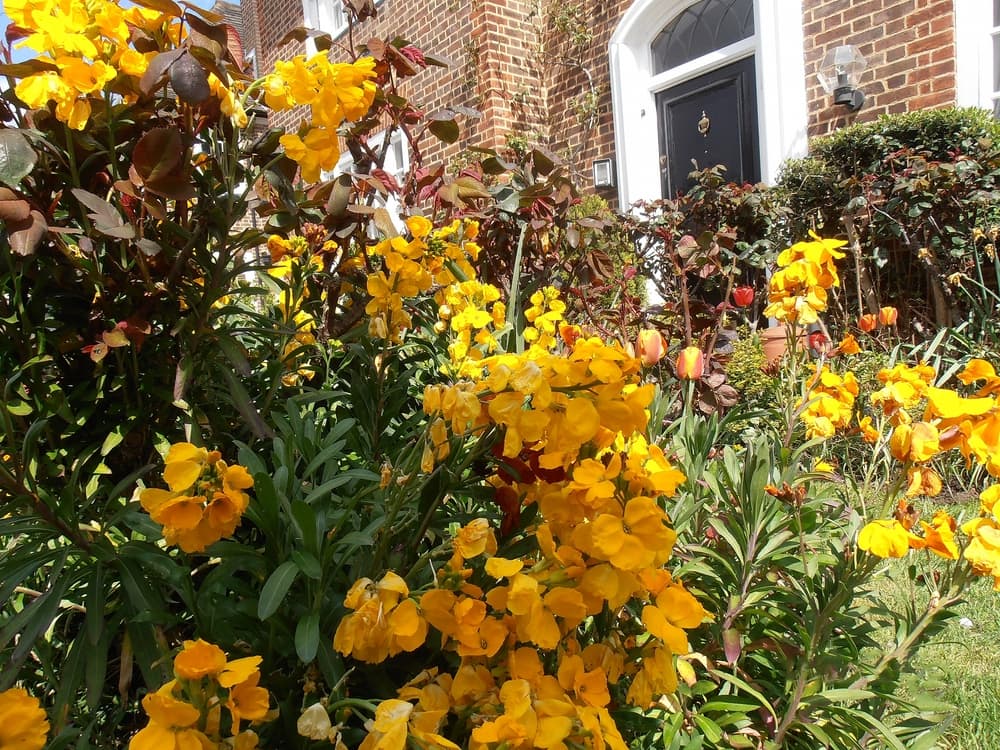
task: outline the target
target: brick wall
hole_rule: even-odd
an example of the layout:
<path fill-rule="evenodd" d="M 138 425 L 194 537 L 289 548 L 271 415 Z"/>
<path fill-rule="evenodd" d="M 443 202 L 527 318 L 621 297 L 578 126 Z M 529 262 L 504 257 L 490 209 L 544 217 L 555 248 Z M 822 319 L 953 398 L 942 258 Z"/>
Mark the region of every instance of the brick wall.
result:
<path fill-rule="evenodd" d="M 504 147 L 506 133 L 517 133 L 564 156 L 577 171 L 576 181 L 583 189 L 591 189 L 590 162 L 615 155 L 607 42 L 632 0 L 382 0 L 377 15 L 354 30 L 355 44 L 373 36 L 390 39 L 401 35 L 426 52 L 452 60 L 450 68 L 429 68 L 408 82 L 405 94 L 425 112 L 456 104 L 475 108 L 483 113 L 482 119 L 461 121 L 461 141 L 448 147 L 427 136 L 421 144 L 426 164 L 448 162 L 467 146 Z M 804 48 L 810 136 L 822 135 L 852 122 L 874 120 L 878 115 L 953 104 L 956 96 L 953 0 L 803 0 Z M 869 64 L 860 84 L 868 100 L 858 113 L 849 113 L 821 89 L 815 74 L 828 49 L 847 43 L 857 45 Z M 301 0 L 244 0 L 255 19 L 262 73 L 278 58 L 296 54 L 303 48 L 295 42 L 277 50 L 275 43 L 303 20 Z M 566 11 L 575 7 L 582 24 L 577 35 Z M 613 204 L 614 189 L 602 192 Z M 283 126 L 299 119 L 286 117 Z"/>
<path fill-rule="evenodd" d="M 826 134 L 847 124 L 873 120 L 880 115 L 953 105 L 956 100 L 955 25 L 953 0 L 927 0 L 917 3 L 912 0 L 806 0 L 803 5 L 804 45 L 810 137 Z M 819 65 L 828 50 L 842 44 L 855 44 L 869 64 L 860 81 L 860 87 L 866 97 L 865 105 L 856 113 L 850 113 L 844 107 L 833 104 L 832 97 L 823 91 L 816 77 Z"/>

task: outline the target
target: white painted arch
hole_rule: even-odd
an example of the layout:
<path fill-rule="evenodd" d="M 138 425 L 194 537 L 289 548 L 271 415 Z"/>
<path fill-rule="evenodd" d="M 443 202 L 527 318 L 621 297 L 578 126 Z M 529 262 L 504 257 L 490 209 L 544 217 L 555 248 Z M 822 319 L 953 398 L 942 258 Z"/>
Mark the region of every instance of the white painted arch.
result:
<path fill-rule="evenodd" d="M 783 160 L 807 153 L 807 112 L 802 20 L 802 0 L 755 0 L 755 35 L 657 75 L 652 72 L 651 42 L 674 17 L 698 0 L 636 0 L 623 16 L 609 43 L 616 155 L 620 206 L 626 208 L 636 201 L 661 197 L 655 96 L 657 92 L 738 59 L 755 55 L 761 167 L 764 182 L 773 182 Z"/>

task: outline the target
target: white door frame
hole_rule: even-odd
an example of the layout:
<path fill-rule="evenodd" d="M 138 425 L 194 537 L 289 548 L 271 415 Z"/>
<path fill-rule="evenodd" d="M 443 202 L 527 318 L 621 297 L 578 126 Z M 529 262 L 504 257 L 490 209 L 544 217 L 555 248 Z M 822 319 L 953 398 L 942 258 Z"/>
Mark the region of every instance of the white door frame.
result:
<path fill-rule="evenodd" d="M 624 15 L 609 42 L 612 98 L 620 208 L 626 209 L 637 200 L 662 198 L 659 167 L 658 130 L 655 94 L 661 90 L 751 54 L 755 56 L 760 157 L 762 180 L 773 183 L 783 160 L 807 153 L 807 115 L 802 20 L 802 0 L 755 0 L 755 35 L 657 75 L 652 72 L 651 42 L 671 20 L 698 0 L 636 0 Z"/>

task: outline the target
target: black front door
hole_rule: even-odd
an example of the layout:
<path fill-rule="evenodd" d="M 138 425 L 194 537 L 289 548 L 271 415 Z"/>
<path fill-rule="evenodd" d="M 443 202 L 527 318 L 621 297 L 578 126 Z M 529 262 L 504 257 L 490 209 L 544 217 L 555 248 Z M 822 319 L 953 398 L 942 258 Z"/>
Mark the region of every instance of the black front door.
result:
<path fill-rule="evenodd" d="M 661 180 L 664 197 L 673 198 L 679 192 L 685 192 L 691 185 L 688 175 L 696 167 L 703 168 L 721 164 L 726 166 L 728 180 L 739 183 L 757 183 L 760 178 L 754 57 L 749 57 L 662 91 L 656 95 L 659 128 Z"/>

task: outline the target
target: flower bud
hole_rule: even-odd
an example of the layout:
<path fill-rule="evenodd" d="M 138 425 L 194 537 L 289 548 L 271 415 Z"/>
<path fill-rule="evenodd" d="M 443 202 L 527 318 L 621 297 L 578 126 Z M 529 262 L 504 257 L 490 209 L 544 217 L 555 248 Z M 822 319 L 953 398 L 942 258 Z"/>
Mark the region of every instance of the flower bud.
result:
<path fill-rule="evenodd" d="M 878 324 L 878 320 L 874 314 L 865 314 L 859 317 L 858 324 L 859 328 L 864 332 L 868 333 L 874 330 Z"/>
<path fill-rule="evenodd" d="M 687 380 L 697 380 L 701 378 L 704 372 L 704 356 L 701 350 L 695 346 L 689 346 L 682 350 L 677 359 L 676 368 L 677 374 L 679 378 Z"/>
<path fill-rule="evenodd" d="M 752 304 L 755 294 L 754 287 L 747 285 L 735 287 L 732 292 L 732 299 L 734 304 L 739 307 L 747 307 Z"/>
<path fill-rule="evenodd" d="M 651 366 L 661 360 L 666 352 L 666 342 L 662 335 L 658 331 L 651 329 L 644 329 L 639 332 L 636 348 L 637 352 L 644 366 Z"/>
<path fill-rule="evenodd" d="M 898 317 L 898 310 L 892 306 L 885 306 L 880 308 L 878 319 L 880 324 L 886 326 L 891 326 L 896 325 Z"/>

